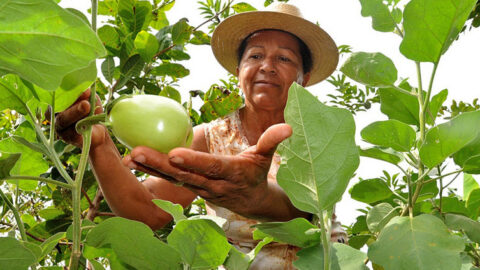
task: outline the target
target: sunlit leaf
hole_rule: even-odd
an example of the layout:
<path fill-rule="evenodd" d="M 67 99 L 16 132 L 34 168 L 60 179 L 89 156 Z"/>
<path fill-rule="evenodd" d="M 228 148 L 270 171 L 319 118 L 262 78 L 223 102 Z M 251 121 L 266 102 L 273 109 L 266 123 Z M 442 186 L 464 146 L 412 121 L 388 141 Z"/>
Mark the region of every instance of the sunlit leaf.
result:
<path fill-rule="evenodd" d="M 27 115 L 27 111 L 26 104 L 33 96 L 32 90 L 25 86 L 21 79 L 17 75 L 9 74 L 0 79 L 0 111 L 5 109 L 9 109 L 14 110 L 24 115 Z"/>
<path fill-rule="evenodd" d="M 152 18 L 150 25 L 151 27 L 158 30 L 164 27 L 169 25 L 169 22 L 166 16 L 166 15 L 165 11 L 157 11 Z"/>
<path fill-rule="evenodd" d="M 282 163 L 277 174 L 277 180 L 279 184 L 285 191 L 292 202 L 298 209 L 312 213 L 318 213 L 322 210 L 329 209 L 340 199 L 359 163 L 359 153 L 354 139 L 355 131 L 355 124 L 351 113 L 344 109 L 329 107 L 323 104 L 314 96 L 295 82 L 290 88 L 285 113 L 285 121 L 293 128 L 293 135 L 279 145 L 278 150 L 282 157 Z"/>
<path fill-rule="evenodd" d="M 398 164 L 401 160 L 402 162 L 403 158 L 400 153 L 394 151 L 390 149 L 383 149 L 379 147 L 373 147 L 371 148 L 363 149 L 359 148 L 359 150 L 360 156 L 364 157 L 368 157 L 376 159 L 385 161 L 394 164 Z"/>
<path fill-rule="evenodd" d="M 243 105 L 243 100 L 238 91 L 223 91 L 219 88 L 214 87 L 209 89 L 205 95 L 204 103 L 200 109 L 201 113 L 202 120 L 205 122 L 209 122 L 217 118 L 222 117 L 229 114 L 233 112 L 239 108 Z"/>
<path fill-rule="evenodd" d="M 106 51 L 98 38 L 88 25 L 77 16 L 61 8 L 51 0 L 30 0 L 27 5 L 24 0 L 10 0 L 0 7 L 0 68 L 17 74 L 21 77 L 48 90 L 55 90 L 60 84 L 65 75 L 88 65 L 95 59 L 104 55 Z"/>
<path fill-rule="evenodd" d="M 396 217 L 392 219 L 380 233 L 377 241 L 370 245 L 368 252 L 369 259 L 376 264 L 383 266 L 386 269 L 409 269 L 428 270 L 432 269 L 445 270 L 460 269 L 461 262 L 460 257 L 460 252 L 464 250 L 464 241 L 459 237 L 450 234 L 442 220 L 434 216 L 425 214 L 413 218 L 407 217 Z"/>
<path fill-rule="evenodd" d="M 118 54 L 121 47 L 121 45 L 120 36 L 115 27 L 108 25 L 104 25 L 97 30 L 98 35 L 106 49 L 110 52 L 109 53 L 114 55 Z"/>
<path fill-rule="evenodd" d="M 352 199 L 366 203 L 372 203 L 386 199 L 394 195 L 387 185 L 386 182 L 380 179 L 369 179 L 367 180 L 363 180 L 355 184 L 350 191 Z"/>
<path fill-rule="evenodd" d="M 480 213 L 480 189 L 476 189 L 472 191 L 469 196 L 466 203 L 466 206 L 470 214 L 469 216 L 473 219 L 477 219 L 479 217 Z"/>
<path fill-rule="evenodd" d="M 358 250 L 344 244 L 336 243 L 331 244 L 331 256 L 330 260 L 331 270 L 366 270 L 368 269 L 364 263 L 367 258 L 366 254 Z M 300 250 L 297 254 L 298 260 L 294 261 L 293 264 L 298 270 L 315 270 L 322 269 L 324 259 L 323 256 L 323 248 L 321 244 Z"/>
<path fill-rule="evenodd" d="M 427 124 L 432 125 L 434 124 L 435 120 L 440 109 L 442 105 L 445 101 L 447 98 L 448 94 L 448 90 L 444 89 L 437 94 L 433 96 L 431 101 L 429 104 L 429 110 L 427 111 L 426 120 Z"/>
<path fill-rule="evenodd" d="M 137 35 L 134 41 L 135 47 L 137 51 L 145 62 L 147 62 L 151 61 L 154 56 L 155 56 L 159 49 L 159 44 L 155 36 L 151 34 L 146 31 L 142 30 Z"/>
<path fill-rule="evenodd" d="M 9 176 L 10 176 L 10 170 L 15 166 L 16 162 L 20 159 L 21 153 L 16 153 L 12 154 L 4 153 L 0 152 L 0 179 L 3 179 Z"/>
<path fill-rule="evenodd" d="M 190 38 L 193 28 L 187 23 L 187 19 L 186 18 L 182 18 L 176 23 L 172 26 L 171 31 L 171 37 L 173 44 L 177 45 L 181 45 L 187 42 Z"/>
<path fill-rule="evenodd" d="M 179 204 L 175 204 L 169 201 L 157 199 L 156 199 L 152 201 L 160 208 L 171 215 L 174 219 L 177 224 L 180 220 L 182 220 L 187 219 L 185 215 L 183 213 L 183 207 Z"/>
<path fill-rule="evenodd" d="M 118 14 L 121 20 L 125 26 L 127 30 L 135 36 L 139 32 L 147 28 L 150 23 L 151 17 L 152 7 L 149 1 L 125 0 L 118 0 Z"/>
<path fill-rule="evenodd" d="M 366 127 L 361 131 L 361 135 L 364 140 L 372 144 L 384 147 L 389 147 L 401 152 L 407 152 L 411 150 L 415 143 L 416 139 L 416 134 L 414 130 L 408 125 L 401 122 L 397 120 L 389 120 L 385 121 L 378 121 L 371 124 Z"/>
<path fill-rule="evenodd" d="M 463 199 L 466 200 L 467 200 L 471 192 L 476 189 L 480 189 L 480 186 L 476 179 L 471 175 L 466 173 L 464 173 L 463 184 Z"/>
<path fill-rule="evenodd" d="M 176 89 L 170 86 L 165 86 L 162 90 L 159 95 L 162 96 L 164 96 L 172 99 L 178 102 L 179 103 L 181 103 L 181 96 L 180 92 Z"/>
<path fill-rule="evenodd" d="M 382 32 L 391 32 L 395 30 L 396 25 L 396 21 L 394 17 L 390 11 L 387 5 L 381 0 L 360 0 L 362 8 L 361 12 L 362 16 L 366 17 L 371 16 L 372 18 L 372 27 L 376 30 Z"/>
<path fill-rule="evenodd" d="M 198 45 L 209 45 L 211 40 L 211 37 L 207 34 L 202 31 L 198 30 L 193 32 L 193 37 L 190 41 L 191 44 Z"/>
<path fill-rule="evenodd" d="M 240 13 L 250 11 L 254 11 L 257 9 L 255 8 L 249 4 L 245 2 L 239 2 L 241 3 L 236 3 L 236 4 L 232 6 L 233 10 L 237 13 Z"/>
<path fill-rule="evenodd" d="M 411 95 L 404 93 L 392 88 L 383 88 L 379 89 L 379 93 L 381 102 L 381 112 L 388 116 L 390 120 L 391 119 L 395 119 L 407 124 L 412 125 L 419 125 L 419 121 L 418 119 L 419 113 L 419 109 L 418 102 L 417 98 Z"/>
<path fill-rule="evenodd" d="M 260 223 L 253 226 L 260 231 L 274 238 L 274 241 L 287 243 L 295 246 L 302 247 L 306 247 L 314 245 L 320 241 L 320 232 L 310 234 L 306 234 L 307 231 L 311 229 L 319 229 L 304 218 L 297 218 L 286 222 L 276 222 Z"/>
<path fill-rule="evenodd" d="M 352 79 L 363 84 L 375 87 L 385 87 L 393 85 L 397 79 L 397 70 L 392 60 L 381 53 L 374 53 L 358 52 L 352 54 L 344 63 L 340 70 L 347 76 Z"/>
<path fill-rule="evenodd" d="M 405 6 L 403 23 L 405 35 L 400 46 L 401 53 L 411 60 L 422 62 L 432 62 L 437 63 L 442 55 L 447 51 L 451 44 L 456 38 L 464 25 L 467 18 L 477 2 L 476 0 L 458 0 L 454 1 L 448 0 L 412 0 Z"/>
<path fill-rule="evenodd" d="M 190 71 L 183 66 L 183 65 L 176 63 L 170 63 L 166 62 L 168 63 L 163 63 L 159 66 L 154 68 L 151 72 L 152 75 L 159 76 L 169 76 L 173 78 L 181 78 L 186 76 L 190 74 Z"/>
<path fill-rule="evenodd" d="M 439 125 L 431 129 L 427 132 L 425 140 L 420 149 L 420 157 L 423 163 L 430 168 L 432 168 L 439 164 L 448 157 L 461 149 L 478 136 L 478 130 L 471 127 L 475 127 L 480 126 L 480 111 L 476 111 L 462 114 L 445 123 Z"/>

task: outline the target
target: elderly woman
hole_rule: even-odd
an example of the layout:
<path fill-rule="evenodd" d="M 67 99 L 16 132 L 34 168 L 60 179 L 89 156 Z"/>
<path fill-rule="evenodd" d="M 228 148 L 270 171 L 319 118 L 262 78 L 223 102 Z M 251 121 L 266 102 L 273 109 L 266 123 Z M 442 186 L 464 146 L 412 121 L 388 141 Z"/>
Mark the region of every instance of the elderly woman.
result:
<path fill-rule="evenodd" d="M 198 196 L 206 199 L 208 213 L 227 219 L 225 231 L 229 241 L 242 251 L 249 252 L 255 245 L 250 226 L 260 221 L 285 221 L 299 217 L 309 218 L 309 214 L 295 208 L 281 188 L 277 185 L 275 176 L 281 160 L 275 152 L 276 146 L 293 132 L 284 122 L 284 111 L 290 86 L 294 81 L 304 86 L 319 82 L 329 76 L 337 66 L 338 55 L 335 43 L 320 27 L 302 18 L 296 7 L 286 4 L 278 4 L 269 11 L 247 12 L 230 17 L 219 25 L 212 37 L 212 49 L 218 61 L 229 71 L 238 75 L 239 85 L 245 96 L 245 106 L 224 118 L 195 127 L 193 143 L 190 149 L 178 148 L 165 155 L 147 147 L 136 147 L 123 161 L 105 127 L 98 125 L 94 126 L 90 156 L 92 167 L 109 205 L 116 214 L 123 217 L 142 221 L 155 230 L 170 222 L 171 216 L 152 204 L 152 199 L 160 198 L 187 206 Z M 291 269 L 297 248 L 283 244 L 273 243 L 264 247 L 250 269 Z M 58 116 L 57 127 L 64 140 L 77 145 L 81 144 L 81 138 L 73 129 L 74 123 L 89 113 L 88 90 L 74 105 Z M 145 182 L 139 182 L 129 169 L 141 170 L 151 175 Z M 344 236 L 334 223 L 332 241 L 344 241 Z"/>

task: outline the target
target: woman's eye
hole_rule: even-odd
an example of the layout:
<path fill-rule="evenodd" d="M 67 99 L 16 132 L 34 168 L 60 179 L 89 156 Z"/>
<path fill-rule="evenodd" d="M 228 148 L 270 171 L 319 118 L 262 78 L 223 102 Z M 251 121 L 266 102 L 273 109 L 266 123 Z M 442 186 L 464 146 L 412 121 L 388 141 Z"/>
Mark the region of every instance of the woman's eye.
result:
<path fill-rule="evenodd" d="M 287 57 L 283 56 L 279 56 L 279 60 L 283 62 L 290 62 L 291 60 Z"/>
<path fill-rule="evenodd" d="M 261 55 L 257 54 L 252 54 L 252 56 L 251 54 L 249 58 L 254 59 L 260 59 L 261 57 Z"/>

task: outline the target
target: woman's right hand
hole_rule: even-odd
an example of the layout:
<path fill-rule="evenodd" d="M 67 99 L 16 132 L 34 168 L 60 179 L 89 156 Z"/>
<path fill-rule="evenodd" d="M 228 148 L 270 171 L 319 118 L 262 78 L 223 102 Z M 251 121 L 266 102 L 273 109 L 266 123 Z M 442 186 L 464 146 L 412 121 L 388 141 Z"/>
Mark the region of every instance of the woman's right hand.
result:
<path fill-rule="evenodd" d="M 76 102 L 64 111 L 57 114 L 55 124 L 56 131 L 60 138 L 66 142 L 74 145 L 78 147 L 81 147 L 83 143 L 82 136 L 76 132 L 75 126 L 78 121 L 88 116 L 90 111 L 90 105 L 89 101 L 90 95 L 90 90 L 88 89 L 75 101 Z M 106 127 L 102 125 L 94 125 L 92 131 L 91 147 L 93 148 L 106 142 L 109 137 Z M 100 99 L 97 95 L 96 100 L 96 105 L 95 114 L 101 114 L 103 111 Z"/>

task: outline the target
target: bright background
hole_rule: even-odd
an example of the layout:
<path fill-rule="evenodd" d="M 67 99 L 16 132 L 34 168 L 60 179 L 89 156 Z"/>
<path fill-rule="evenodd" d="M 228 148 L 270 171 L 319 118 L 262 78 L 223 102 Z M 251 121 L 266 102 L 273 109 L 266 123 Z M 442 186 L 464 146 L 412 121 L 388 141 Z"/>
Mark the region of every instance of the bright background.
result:
<path fill-rule="evenodd" d="M 393 33 L 381 33 L 371 29 L 371 18 L 362 17 L 360 2 L 356 0 L 292 0 L 288 3 L 298 6 L 306 19 L 317 23 L 334 39 L 337 45 L 350 45 L 353 51 L 381 52 L 393 60 L 397 68 L 399 78 L 410 78 L 411 85 L 416 85 L 416 71 L 414 62 L 407 59 L 400 54 L 399 47 L 401 39 Z M 459 40 L 453 43 L 449 50 L 441 59 L 435 78 L 432 96 L 441 90 L 448 89 L 450 95 L 444 105 L 450 105 L 452 99 L 471 103 L 474 98 L 480 98 L 480 29 L 474 29 L 460 35 Z M 177 88 L 186 96 L 190 90 L 207 90 L 211 84 L 216 83 L 221 79 L 227 78 L 227 73 L 216 61 L 209 46 L 198 46 L 190 45 L 186 48 L 191 57 L 190 61 L 181 61 L 183 65 L 190 70 L 190 75 L 179 81 Z M 176 0 L 175 6 L 166 14 L 171 25 L 183 17 L 188 18 L 190 25 L 196 26 L 205 21 L 198 10 L 200 6 L 195 0 Z M 358 181 L 358 177 L 365 179 L 378 177 L 382 175 L 382 170 L 386 170 L 392 175 L 398 172 L 397 168 L 386 163 L 366 158 L 361 158 L 360 166 L 351 182 L 350 186 Z M 345 225 L 350 225 L 360 213 L 356 209 L 362 208 L 366 205 L 351 199 L 347 191 L 336 207 L 337 218 Z M 357 144 L 364 145 L 359 136 L 361 129 L 373 121 L 387 120 L 386 116 L 380 113 L 379 104 L 373 106 L 368 112 L 361 112 L 354 116 L 357 127 Z M 326 95 L 332 91 L 332 87 L 327 81 L 307 88 L 322 101 L 330 100 Z M 90 6 L 90 0 L 64 0 L 59 4 L 64 7 L 72 7 L 80 10 L 85 13 Z M 422 64 L 424 87 L 428 84 L 431 72 L 431 64 Z M 264 0 L 244 0 L 258 9 L 262 9 Z M 460 176 L 453 185 L 458 188 L 458 193 L 462 195 L 462 180 Z M 345 59 L 340 59 L 340 66 Z M 205 26 L 204 31 L 208 31 Z"/>

